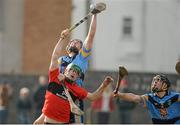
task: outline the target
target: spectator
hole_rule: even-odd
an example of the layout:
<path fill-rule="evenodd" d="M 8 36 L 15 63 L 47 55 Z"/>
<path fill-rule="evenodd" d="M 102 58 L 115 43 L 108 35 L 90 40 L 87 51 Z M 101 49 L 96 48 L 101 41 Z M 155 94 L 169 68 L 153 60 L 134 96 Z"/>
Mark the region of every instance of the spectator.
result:
<path fill-rule="evenodd" d="M 12 89 L 10 85 L 5 82 L 2 84 L 0 84 L 0 124 L 6 124 L 8 119 L 8 111 L 9 101 L 12 94 Z"/>
<path fill-rule="evenodd" d="M 34 99 L 35 107 L 35 119 L 39 117 L 41 115 L 42 111 L 41 110 L 44 104 L 45 96 L 47 85 L 47 77 L 43 76 L 45 75 L 40 75 L 42 76 L 39 76 L 39 85 L 36 91 L 35 91 L 33 99 Z"/>
<path fill-rule="evenodd" d="M 113 97 L 111 93 L 112 93 L 112 86 L 108 86 L 103 93 L 101 97 L 102 98 L 97 99 L 96 101 L 92 102 L 92 109 L 97 112 L 98 118 L 98 124 L 108 124 L 109 122 L 110 113 L 114 110 L 114 106 Z"/>
<path fill-rule="evenodd" d="M 27 88 L 21 88 L 19 93 L 19 97 L 16 105 L 17 106 L 18 114 L 18 122 L 22 124 L 29 124 L 31 120 L 30 119 L 30 113 L 32 108 L 32 104 L 30 98 L 30 90 Z"/>
<path fill-rule="evenodd" d="M 135 108 L 135 104 L 131 102 L 129 102 L 125 100 L 123 100 L 119 98 L 118 97 L 116 101 L 119 115 L 120 123 L 121 124 L 130 124 L 131 122 L 131 111 Z M 127 79 L 123 79 L 121 82 L 120 87 L 120 92 L 126 93 L 129 92 L 128 87 L 128 83 Z"/>

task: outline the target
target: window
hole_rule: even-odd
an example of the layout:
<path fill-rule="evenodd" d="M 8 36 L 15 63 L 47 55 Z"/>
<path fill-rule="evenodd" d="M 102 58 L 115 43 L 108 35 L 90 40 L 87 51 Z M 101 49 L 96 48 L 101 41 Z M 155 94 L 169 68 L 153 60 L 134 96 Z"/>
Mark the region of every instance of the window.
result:
<path fill-rule="evenodd" d="M 123 19 L 123 26 L 122 31 L 123 37 L 128 38 L 128 37 L 132 37 L 132 25 L 133 21 L 131 17 L 126 17 L 124 18 Z"/>

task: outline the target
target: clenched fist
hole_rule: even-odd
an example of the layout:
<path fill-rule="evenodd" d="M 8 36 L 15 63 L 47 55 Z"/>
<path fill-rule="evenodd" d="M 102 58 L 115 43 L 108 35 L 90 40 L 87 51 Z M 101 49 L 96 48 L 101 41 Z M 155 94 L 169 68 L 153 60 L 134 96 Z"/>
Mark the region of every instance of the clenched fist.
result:
<path fill-rule="evenodd" d="M 103 82 L 103 85 L 106 87 L 107 86 L 115 80 L 110 76 L 106 76 Z"/>
<path fill-rule="evenodd" d="M 58 75 L 59 82 L 60 81 L 61 81 L 65 79 L 65 75 L 61 73 Z"/>
<path fill-rule="evenodd" d="M 69 29 L 66 29 L 62 31 L 61 34 L 60 38 L 65 39 L 63 38 L 67 37 L 70 33 Z"/>

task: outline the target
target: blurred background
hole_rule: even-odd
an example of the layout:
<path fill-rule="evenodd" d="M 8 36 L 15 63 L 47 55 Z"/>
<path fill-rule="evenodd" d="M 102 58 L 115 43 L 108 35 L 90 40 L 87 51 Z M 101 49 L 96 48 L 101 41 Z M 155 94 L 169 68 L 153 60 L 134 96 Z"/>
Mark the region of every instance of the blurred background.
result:
<path fill-rule="evenodd" d="M 155 74 L 160 73 L 166 74 L 172 83 L 172 89 L 178 92 L 180 91 L 180 77 L 176 74 L 175 67 L 176 62 L 180 59 L 180 0 L 93 0 L 0 0 L 0 86 L 0 94 L 5 90 L 5 94 L 1 94 L 0 101 L 0 111 L 6 109 L 3 116 L 0 115 L 0 119 L 7 119 L 7 123 L 32 123 L 36 117 L 38 111 L 37 100 L 35 95 L 42 80 L 42 75 L 47 78 L 48 69 L 52 52 L 54 47 L 58 40 L 63 29 L 68 28 L 84 17 L 89 11 L 89 6 L 98 2 L 102 2 L 106 3 L 107 9 L 97 16 L 97 30 L 93 46 L 92 55 L 89 64 L 89 69 L 85 77 L 85 86 L 89 91 L 93 91 L 99 86 L 106 75 L 112 75 L 116 80 L 117 76 L 118 65 L 123 65 L 128 69 L 129 75 L 124 83 L 128 90 L 138 94 L 143 94 L 149 92 L 152 78 Z M 123 104 L 121 100 L 113 99 L 112 103 L 114 108 L 110 111 L 110 115 L 108 123 L 152 123 L 147 111 L 137 105 L 132 105 L 128 103 Z M 101 112 L 88 101 L 85 104 L 85 123 L 98 123 L 98 113 Z M 84 41 L 89 28 L 90 19 L 72 31 L 71 38 L 78 38 Z M 25 105 L 21 106 L 21 99 L 27 97 Z M 129 118 L 124 121 L 124 116 Z M 27 118 L 22 117 L 27 115 Z M 46 84 L 48 82 L 44 80 Z M 128 107 L 123 107 L 125 105 Z"/>

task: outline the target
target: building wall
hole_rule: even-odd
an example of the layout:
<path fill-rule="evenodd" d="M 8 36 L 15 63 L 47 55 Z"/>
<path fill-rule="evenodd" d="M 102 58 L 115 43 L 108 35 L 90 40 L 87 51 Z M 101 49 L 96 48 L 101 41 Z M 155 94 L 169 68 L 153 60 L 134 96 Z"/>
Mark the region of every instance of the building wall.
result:
<path fill-rule="evenodd" d="M 71 16 L 72 4 L 71 0 L 1 0 L 0 3 L 1 10 L 0 15 L 1 16 L 0 23 L 0 72 L 3 73 L 36 74 L 47 74 L 49 65 L 51 54 L 56 43 L 59 39 L 60 34 L 62 30 L 69 27 L 71 22 Z"/>
<path fill-rule="evenodd" d="M 55 45 L 59 39 L 61 31 L 66 28 L 70 27 L 71 13 L 71 0 L 27 0 L 25 1 L 24 22 L 24 27 L 23 48 L 23 65 L 22 69 L 24 73 L 34 73 L 32 74 L 41 73 L 47 73 L 49 65 L 52 52 Z"/>
<path fill-rule="evenodd" d="M 21 72 L 22 58 L 22 39 L 23 21 L 23 0 L 1 0 L 0 5 L 1 3 L 1 17 L 0 22 L 1 20 L 0 41 L 0 72 L 3 73 L 12 73 L 16 72 L 17 73 Z"/>
<path fill-rule="evenodd" d="M 143 33 L 141 28 L 142 26 L 143 21 L 142 12 L 142 1 L 140 0 L 133 1 L 119 0 L 121 1 L 115 0 L 111 1 L 109 0 L 104 1 L 107 5 L 107 9 L 103 12 L 98 15 L 97 33 L 95 39 L 93 53 L 92 58 L 93 56 L 92 66 L 93 70 L 116 70 L 119 65 L 123 65 L 128 67 L 128 69 L 133 70 L 143 69 L 142 68 L 143 63 L 142 60 L 142 37 Z M 132 36 L 127 38 L 123 36 L 122 32 L 123 22 L 123 18 L 126 18 L 124 17 L 128 17 L 132 18 L 133 22 Z"/>
<path fill-rule="evenodd" d="M 91 57 L 90 66 L 90 70 L 111 70 L 115 71 L 119 65 L 125 65 L 130 71 L 151 72 L 159 72 L 159 71 L 171 73 L 175 73 L 174 66 L 176 61 L 180 56 L 179 42 L 180 38 L 179 33 L 180 8 L 178 0 L 166 0 L 162 1 L 158 0 L 149 1 L 139 0 L 103 0 L 107 5 L 107 9 L 98 15 L 97 31 L 94 42 L 92 58 Z M 78 21 L 87 14 L 86 8 L 88 10 L 87 1 L 80 0 L 55 0 L 51 1 L 47 0 L 1 0 L 1 10 L 0 14 L 2 18 L 0 20 L 0 73 L 46 73 L 49 65 L 52 50 L 59 37 L 59 35 L 62 29 L 69 27 Z M 122 36 L 123 18 L 127 16 L 132 17 L 133 21 L 132 37 L 127 39 Z M 79 38 L 84 40 L 87 33 L 87 26 L 85 22 L 72 32 L 72 38 Z M 97 0 L 91 0 L 91 2 L 100 2 Z M 72 11 L 72 23 L 71 20 L 71 9 Z"/>
<path fill-rule="evenodd" d="M 175 72 L 175 68 L 176 61 L 180 56 L 180 28 L 179 30 L 180 24 L 180 2 L 176 0 L 170 0 L 160 1 L 161 0 L 154 2 L 146 1 L 147 11 L 147 17 L 146 21 L 147 25 L 147 39 L 145 49 L 145 62 L 146 66 L 145 69 L 149 71 L 154 71 L 171 72 Z"/>
<path fill-rule="evenodd" d="M 102 0 L 107 4 L 107 8 L 103 13 L 98 14 L 98 18 L 97 31 L 95 38 L 91 63 L 90 62 L 90 66 L 92 70 L 102 70 L 115 71 L 119 65 L 123 65 L 127 67 L 130 71 L 149 72 L 160 72 L 175 73 L 174 67 L 177 60 L 180 56 L 180 48 L 179 50 L 180 43 L 180 37 L 178 34 L 180 33 L 180 29 L 178 28 L 180 25 L 179 21 L 180 17 L 180 10 L 179 1 L 175 0 L 164 0 L 166 1 L 156 0 L 151 1 L 147 0 L 109 0 Z M 127 39 L 122 37 L 122 21 L 125 16 L 132 17 L 133 21 L 133 33 L 132 37 Z M 99 2 L 98 0 L 94 0 L 94 2 Z"/>

